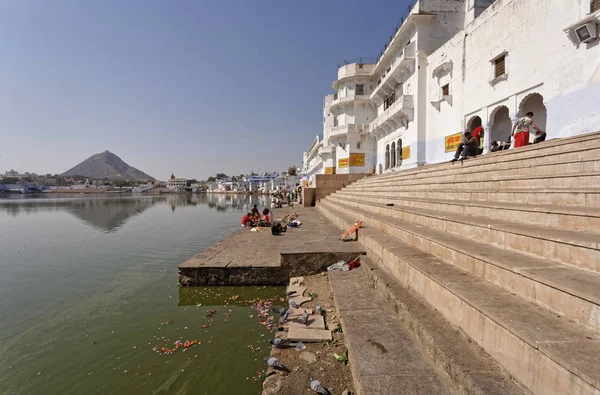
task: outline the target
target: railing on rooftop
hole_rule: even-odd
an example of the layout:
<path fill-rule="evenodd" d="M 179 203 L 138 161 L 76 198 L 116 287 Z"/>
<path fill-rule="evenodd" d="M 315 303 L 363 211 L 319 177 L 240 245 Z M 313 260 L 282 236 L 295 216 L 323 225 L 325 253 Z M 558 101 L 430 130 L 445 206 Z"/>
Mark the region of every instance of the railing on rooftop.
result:
<path fill-rule="evenodd" d="M 389 36 L 389 38 L 384 45 L 384 46 L 377 58 L 376 63 L 382 58 L 386 51 L 390 43 L 391 43 L 395 36 L 398 31 L 404 23 L 407 18 L 410 14 L 413 7 L 414 7 L 418 0 L 414 0 L 410 2 L 409 3 L 406 9 L 400 19 L 400 24 L 396 25 L 395 30 L 392 35 Z"/>

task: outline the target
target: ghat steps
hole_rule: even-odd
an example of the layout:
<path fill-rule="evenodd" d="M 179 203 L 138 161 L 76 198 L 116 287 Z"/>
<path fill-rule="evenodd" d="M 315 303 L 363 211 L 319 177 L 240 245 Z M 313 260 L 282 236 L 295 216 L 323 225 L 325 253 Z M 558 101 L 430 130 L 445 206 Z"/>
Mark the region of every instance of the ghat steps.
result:
<path fill-rule="evenodd" d="M 462 162 L 440 164 L 363 179 L 320 201 L 316 207 L 340 228 L 346 228 L 357 220 L 364 221 L 359 240 L 368 249 L 373 268 L 369 273 L 380 283 L 389 301 L 402 304 L 404 297 L 390 295 L 413 295 L 424 300 L 451 325 L 459 329 L 489 355 L 523 387 L 535 394 L 600 394 L 600 300 L 600 132 L 566 139 L 558 139 L 522 148 L 490 154 Z"/>

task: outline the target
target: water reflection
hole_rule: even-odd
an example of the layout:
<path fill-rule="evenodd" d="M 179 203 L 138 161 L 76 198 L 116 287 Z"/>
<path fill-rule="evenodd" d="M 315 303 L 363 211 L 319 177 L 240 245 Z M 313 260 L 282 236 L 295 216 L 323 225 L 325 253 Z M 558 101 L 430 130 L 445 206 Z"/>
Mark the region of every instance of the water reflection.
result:
<path fill-rule="evenodd" d="M 223 212 L 228 211 L 249 211 L 255 203 L 261 207 L 268 203 L 268 199 L 264 196 L 212 194 L 197 194 L 192 195 L 167 195 L 138 197 L 134 196 L 76 198 L 18 197 L 0 198 L 0 209 L 10 216 L 28 215 L 43 212 L 65 211 L 75 216 L 87 224 L 104 232 L 115 232 L 125 224 L 131 218 L 154 206 L 162 206 L 169 207 L 172 212 L 179 208 L 194 207 L 201 205 L 205 205 L 212 209 Z"/>
<path fill-rule="evenodd" d="M 191 195 L 169 195 L 167 199 L 173 211 L 179 206 L 187 206 L 206 205 L 210 208 L 220 211 L 226 211 L 230 210 L 237 211 L 248 211 L 252 208 L 254 204 L 267 207 L 269 201 L 267 197 L 262 196 L 235 194 L 195 194 Z"/>

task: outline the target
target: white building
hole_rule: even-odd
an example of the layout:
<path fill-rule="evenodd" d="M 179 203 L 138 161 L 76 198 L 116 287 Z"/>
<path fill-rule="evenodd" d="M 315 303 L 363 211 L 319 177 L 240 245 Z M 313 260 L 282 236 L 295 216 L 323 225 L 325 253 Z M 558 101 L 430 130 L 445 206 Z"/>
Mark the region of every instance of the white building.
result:
<path fill-rule="evenodd" d="M 171 190 L 178 191 L 184 191 L 186 187 L 186 182 L 187 182 L 186 178 L 178 178 L 176 177 L 172 174 L 170 178 L 168 179 L 166 187 Z"/>
<path fill-rule="evenodd" d="M 323 174 L 324 170 L 324 157 L 321 155 L 322 151 L 322 141 L 319 140 L 319 136 L 316 136 L 308 151 L 303 154 L 303 162 L 301 172 L 304 178 L 309 184 L 313 179 L 314 174 Z"/>
<path fill-rule="evenodd" d="M 301 184 L 302 176 L 296 175 L 292 176 L 285 174 L 280 174 L 277 178 L 270 180 L 269 191 L 272 192 L 287 190 L 291 190 L 296 188 L 296 184 Z"/>
<path fill-rule="evenodd" d="M 334 173 L 388 172 L 451 159 L 464 130 L 482 126 L 484 130 L 484 152 L 488 152 L 492 140 L 507 141 L 513 123 L 528 111 L 533 111 L 536 124 L 547 133 L 547 138 L 566 137 L 600 130 L 600 44 L 598 37 L 600 18 L 600 0 L 418 0 L 374 64 L 350 63 L 338 68 L 338 79 L 332 84 L 336 94 L 325 96 L 323 139 L 318 144 L 317 152 L 322 162 L 314 161 L 315 140 L 304 157 L 304 172 L 313 174 Z"/>

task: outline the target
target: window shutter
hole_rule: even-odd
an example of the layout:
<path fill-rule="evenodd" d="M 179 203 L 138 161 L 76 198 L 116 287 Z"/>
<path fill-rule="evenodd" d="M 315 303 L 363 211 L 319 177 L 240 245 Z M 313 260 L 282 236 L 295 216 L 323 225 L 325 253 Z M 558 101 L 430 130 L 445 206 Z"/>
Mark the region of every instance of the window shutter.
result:
<path fill-rule="evenodd" d="M 590 12 L 593 13 L 597 11 L 600 11 L 600 0 L 591 0 L 590 7 Z"/>
<path fill-rule="evenodd" d="M 497 78 L 505 74 L 505 56 L 501 56 L 501 57 L 497 59 L 494 61 L 495 67 L 495 78 Z"/>
<path fill-rule="evenodd" d="M 449 96 L 450 92 L 449 94 L 449 84 L 445 84 L 447 85 L 442 86 L 442 96 Z"/>

